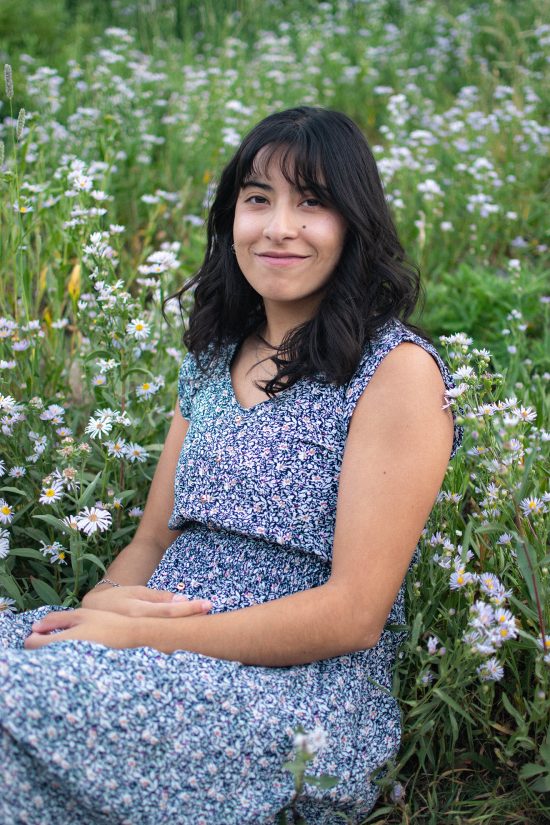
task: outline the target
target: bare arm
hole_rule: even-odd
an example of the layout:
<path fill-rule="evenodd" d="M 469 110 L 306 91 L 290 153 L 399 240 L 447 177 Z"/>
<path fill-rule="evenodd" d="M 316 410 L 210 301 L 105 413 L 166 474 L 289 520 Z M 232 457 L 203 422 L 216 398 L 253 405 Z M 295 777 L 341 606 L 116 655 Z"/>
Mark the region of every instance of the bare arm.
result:
<path fill-rule="evenodd" d="M 190 423 L 182 416 L 177 402 L 175 412 L 149 491 L 142 519 L 132 540 L 118 555 L 109 567 L 105 575 L 121 585 L 145 585 L 160 561 L 167 547 L 182 532 L 170 530 L 167 525 L 174 503 L 174 483 L 177 461 Z M 107 583 L 94 588 L 94 592 L 111 587 Z M 86 595 L 82 602 L 85 607 Z"/>
<path fill-rule="evenodd" d="M 352 420 L 341 469 L 331 576 L 325 585 L 251 607 L 217 614 L 182 618 L 138 619 L 133 646 L 147 645 L 169 653 L 179 648 L 218 658 L 234 660 L 253 665 L 284 666 L 306 663 L 371 647 L 378 641 L 445 473 L 452 445 L 452 419 L 449 410 L 442 411 L 444 386 L 437 366 L 430 355 L 414 344 L 401 344 L 385 358 L 357 405 Z"/>

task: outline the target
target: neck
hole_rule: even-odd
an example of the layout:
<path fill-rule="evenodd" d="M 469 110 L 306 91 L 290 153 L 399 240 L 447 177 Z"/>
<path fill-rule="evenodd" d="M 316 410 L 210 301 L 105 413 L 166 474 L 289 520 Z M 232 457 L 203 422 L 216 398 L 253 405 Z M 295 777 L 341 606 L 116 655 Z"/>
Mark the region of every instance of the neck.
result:
<path fill-rule="evenodd" d="M 264 305 L 266 316 L 266 320 L 264 324 L 257 333 L 271 346 L 276 349 L 280 346 L 286 334 L 313 317 L 318 308 L 319 300 L 314 302 L 308 301 L 303 303 L 298 306 L 281 306 L 279 303 L 274 305 L 269 302 L 264 300 Z"/>

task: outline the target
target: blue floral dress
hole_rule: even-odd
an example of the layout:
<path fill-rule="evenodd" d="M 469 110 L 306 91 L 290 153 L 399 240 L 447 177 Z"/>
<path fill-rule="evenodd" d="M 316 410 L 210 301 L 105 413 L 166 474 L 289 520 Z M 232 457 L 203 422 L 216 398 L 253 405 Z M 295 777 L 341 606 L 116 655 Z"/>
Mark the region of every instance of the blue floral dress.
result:
<path fill-rule="evenodd" d="M 0 822 L 33 825 L 158 825 L 165 822 L 198 825 L 269 825 L 293 795 L 293 778 L 281 765 L 292 756 L 294 729 L 299 723 L 308 731 L 320 724 L 329 738 L 309 772 L 336 774 L 341 780 L 332 790 L 308 786 L 298 809 L 311 825 L 337 825 L 339 811 L 358 823 L 372 809 L 379 792 L 370 773 L 396 755 L 400 745 L 400 709 L 390 692 L 396 652 L 406 632 L 386 628 L 375 648 L 292 667 L 249 666 L 182 650 L 168 655 L 147 647 L 119 650 L 84 641 L 65 641 L 30 652 L 21 648 L 33 621 L 52 610 L 45 607 L 0 618 L 0 717 L 1 767 Z M 349 424 L 355 405 L 384 356 L 402 341 L 412 341 L 429 351 L 438 363 L 447 389 L 454 384 L 435 348 L 393 320 L 367 349 L 353 379 L 344 388 L 304 379 L 275 397 L 245 410 L 235 399 L 229 369 L 237 344 L 229 345 L 205 377 L 190 354 L 185 358 L 180 372 L 179 393 L 182 415 L 191 421 L 175 477 L 175 506 L 168 526 L 183 531 L 168 548 L 148 585 L 176 592 L 181 581 L 188 596 L 210 598 L 215 612 L 239 609 L 324 584 L 330 574 L 339 472 Z M 388 624 L 405 624 L 404 582 L 388 617 Z M 456 425 L 452 456 L 461 438 Z"/>

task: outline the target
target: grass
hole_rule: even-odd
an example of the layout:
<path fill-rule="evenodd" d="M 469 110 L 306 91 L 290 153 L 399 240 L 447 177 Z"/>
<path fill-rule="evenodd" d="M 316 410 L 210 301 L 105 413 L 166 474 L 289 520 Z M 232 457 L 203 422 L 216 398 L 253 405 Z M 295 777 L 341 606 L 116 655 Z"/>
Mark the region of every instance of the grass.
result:
<path fill-rule="evenodd" d="M 544 223 L 548 149 L 545 59 L 550 35 L 539 2 L 448 2 L 232 3 L 60 3 L 19 1 L 2 4 L 0 50 L 13 69 L 14 95 L 0 109 L 5 160 L 1 168 L 0 384 L 2 487 L 0 491 L 0 604 L 23 610 L 47 603 L 75 606 L 133 534 L 170 420 L 183 348 L 177 314 L 162 319 L 160 302 L 196 270 L 203 254 L 205 205 L 222 167 L 247 129 L 271 110 L 304 102 L 339 108 L 358 120 L 372 144 L 405 249 L 422 269 L 426 291 L 425 310 L 417 319 L 433 336 L 465 389 L 459 400 L 465 428 L 465 447 L 452 463 L 421 543 L 421 558 L 406 586 L 410 631 L 397 666 L 393 690 L 403 711 L 403 747 L 383 780 L 380 801 L 365 822 L 436 824 L 543 823 L 550 789 L 548 630 L 550 623 L 547 537 L 548 489 L 547 413 L 548 347 L 547 249 Z M 510 611 L 509 637 L 484 654 L 471 634 L 476 602 Z M 110 516 L 110 528 L 88 536 L 63 522 L 96 503 Z M 110 422 L 109 440 L 91 436 L 90 419 Z M 162 249 L 172 260 L 157 269 L 149 257 Z M 128 331 L 138 320 L 149 328 L 143 339 Z M 120 456 L 107 447 L 106 441 L 126 444 Z M 483 669 L 494 658 L 493 679 Z"/>

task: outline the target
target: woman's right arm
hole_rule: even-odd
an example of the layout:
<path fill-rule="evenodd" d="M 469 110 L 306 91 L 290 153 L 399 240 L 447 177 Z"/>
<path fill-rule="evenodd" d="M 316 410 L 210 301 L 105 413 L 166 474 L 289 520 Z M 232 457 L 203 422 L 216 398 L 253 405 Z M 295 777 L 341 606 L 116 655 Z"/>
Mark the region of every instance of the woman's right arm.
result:
<path fill-rule="evenodd" d="M 174 485 L 177 463 L 190 422 L 182 417 L 178 401 L 175 408 L 174 416 L 151 484 L 142 518 L 134 537 L 107 569 L 105 576 L 122 586 L 116 587 L 106 583 L 98 585 L 86 594 L 82 600 L 82 607 L 98 609 L 138 616 L 154 611 L 154 615 L 160 616 L 161 604 L 153 606 L 150 602 L 163 603 L 171 602 L 181 616 L 185 603 L 172 602 L 172 593 L 145 587 L 147 582 L 163 556 L 166 549 L 182 531 L 169 530 L 167 525 L 174 506 Z M 198 612 L 198 601 L 188 603 L 189 607 L 193 606 L 193 612 Z"/>

